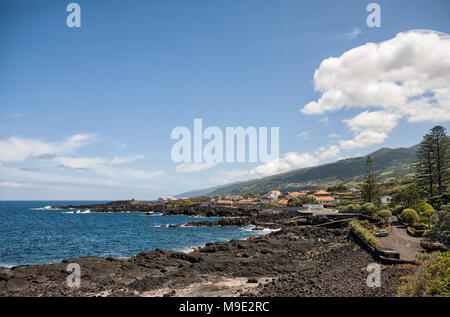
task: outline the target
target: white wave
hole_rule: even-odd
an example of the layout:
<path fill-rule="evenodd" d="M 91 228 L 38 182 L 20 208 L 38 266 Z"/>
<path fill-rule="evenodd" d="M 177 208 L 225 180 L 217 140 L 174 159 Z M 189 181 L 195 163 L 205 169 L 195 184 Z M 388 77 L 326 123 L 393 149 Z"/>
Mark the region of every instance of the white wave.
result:
<path fill-rule="evenodd" d="M 202 245 L 192 246 L 187 247 L 177 248 L 172 249 L 173 251 L 185 253 L 191 253 L 205 246 L 205 244 Z"/>
<path fill-rule="evenodd" d="M 89 210 L 78 210 L 74 211 L 64 212 L 62 213 L 69 214 L 83 214 L 90 213 L 92 212 L 88 209 Z"/>
<path fill-rule="evenodd" d="M 246 232 L 250 232 L 258 234 L 263 234 L 263 235 L 267 234 L 281 230 L 280 228 L 276 229 L 264 228 L 256 230 L 255 231 L 256 226 L 254 225 L 247 225 L 249 226 L 245 226 L 242 230 Z"/>

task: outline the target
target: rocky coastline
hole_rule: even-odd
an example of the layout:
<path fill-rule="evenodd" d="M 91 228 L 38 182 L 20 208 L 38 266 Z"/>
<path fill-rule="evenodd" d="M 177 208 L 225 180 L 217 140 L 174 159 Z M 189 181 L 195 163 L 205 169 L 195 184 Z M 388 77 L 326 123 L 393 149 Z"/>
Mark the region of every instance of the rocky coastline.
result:
<path fill-rule="evenodd" d="M 378 288 L 367 287 L 366 280 L 369 273 L 365 271 L 366 265 L 376 261 L 351 238 L 348 227 L 345 222 L 330 226 L 316 226 L 317 222 L 327 224 L 327 217 L 317 217 L 299 216 L 297 212 L 278 210 L 266 210 L 258 208 L 234 208 L 215 206 L 179 206 L 171 207 L 156 203 L 148 206 L 116 202 L 115 204 L 72 206 L 79 209 L 85 208 L 95 212 L 108 212 L 128 210 L 142 212 L 161 212 L 165 214 L 185 214 L 195 216 L 207 216 L 231 217 L 212 222 L 193 222 L 186 225 L 196 226 L 231 225 L 236 226 L 253 225 L 259 229 L 263 228 L 280 229 L 269 234 L 244 240 L 210 243 L 186 253 L 157 249 L 150 252 L 142 252 L 128 259 L 116 258 L 86 257 L 64 260 L 60 263 L 16 266 L 12 268 L 0 268 L 0 296 L 333 296 L 395 296 L 402 276 L 411 274 L 415 269 L 415 265 L 396 265 L 382 266 L 382 286 Z M 68 287 L 66 281 L 70 273 L 66 269 L 69 263 L 77 263 L 81 269 L 81 287 Z M 68 206 L 63 209 L 73 208 Z"/>

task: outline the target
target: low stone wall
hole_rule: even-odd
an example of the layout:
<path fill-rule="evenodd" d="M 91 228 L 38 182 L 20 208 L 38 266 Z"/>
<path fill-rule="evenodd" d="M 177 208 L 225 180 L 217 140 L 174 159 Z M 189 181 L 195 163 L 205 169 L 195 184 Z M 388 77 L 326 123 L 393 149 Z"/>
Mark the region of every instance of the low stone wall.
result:
<path fill-rule="evenodd" d="M 415 261 L 404 260 L 400 258 L 400 254 L 395 251 L 390 251 L 382 250 L 373 246 L 369 244 L 363 239 L 350 227 L 350 234 L 354 239 L 356 243 L 357 243 L 370 253 L 376 260 L 378 260 L 384 264 L 416 264 Z"/>

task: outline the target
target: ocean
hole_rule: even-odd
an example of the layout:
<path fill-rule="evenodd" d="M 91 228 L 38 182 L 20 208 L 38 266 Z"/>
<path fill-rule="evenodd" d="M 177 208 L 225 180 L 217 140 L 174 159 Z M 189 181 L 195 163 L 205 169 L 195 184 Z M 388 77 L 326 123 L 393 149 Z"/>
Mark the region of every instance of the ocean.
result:
<path fill-rule="evenodd" d="M 149 216 L 142 213 L 122 212 L 124 213 L 74 213 L 75 210 L 53 210 L 43 209 L 47 206 L 64 205 L 75 205 L 99 203 L 105 203 L 105 201 L 0 201 L 0 266 L 12 266 L 30 264 L 59 262 L 64 259 L 86 256 L 115 257 L 130 257 L 145 251 L 151 251 L 158 248 L 187 252 L 193 247 L 202 246 L 209 242 L 227 241 L 241 239 L 266 234 L 266 231 L 255 231 L 250 227 L 197 227 L 161 228 L 160 225 L 177 224 L 184 224 L 194 221 L 215 221 L 221 218 L 195 218 L 187 216 L 163 216 L 156 214 Z"/>

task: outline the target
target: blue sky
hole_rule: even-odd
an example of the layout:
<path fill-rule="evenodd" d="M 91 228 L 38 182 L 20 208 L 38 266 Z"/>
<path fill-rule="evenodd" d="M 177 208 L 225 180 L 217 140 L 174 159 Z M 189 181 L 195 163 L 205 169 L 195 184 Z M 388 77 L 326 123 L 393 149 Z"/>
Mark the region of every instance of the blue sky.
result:
<path fill-rule="evenodd" d="M 320 164 L 351 156 L 367 154 L 381 147 L 413 146 L 435 124 L 448 125 L 450 107 L 447 91 L 441 92 L 442 86 L 450 86 L 448 76 L 433 70 L 448 68 L 447 38 L 424 32 L 397 38 L 397 34 L 413 30 L 433 30 L 450 34 L 450 3 L 446 1 L 377 1 L 381 8 L 381 28 L 368 28 L 366 6 L 372 1 L 140 1 L 78 1 L 81 8 L 81 28 L 69 28 L 66 24 L 66 1 L 36 1 L 0 0 L 0 199 L 154 199 L 158 197 L 266 175 L 253 171 L 263 163 L 223 163 L 189 173 L 171 159 L 170 152 L 176 140 L 171 140 L 170 133 L 177 126 L 193 127 L 193 119 L 202 118 L 204 127 L 280 127 L 280 154 L 288 169 Z M 427 73 L 404 85 L 410 91 L 424 91 L 410 94 L 396 90 L 387 99 L 400 100 L 397 104 L 381 99 L 385 94 L 377 89 L 374 95 L 348 97 L 343 101 L 336 96 L 305 108 L 310 103 L 319 101 L 325 91 L 347 92 L 361 81 L 361 90 L 383 80 L 399 82 L 404 75 L 383 76 L 396 64 L 368 43 L 389 42 L 384 50 L 396 53 L 400 64 L 419 60 L 430 67 L 413 69 L 410 74 Z M 422 98 L 422 104 L 401 104 L 404 98 L 422 95 L 427 92 L 437 100 Z M 338 61 L 339 66 L 321 63 L 331 57 L 337 57 L 357 47 L 363 48 Z M 357 78 L 365 71 L 373 71 L 377 80 L 368 82 Z M 357 62 L 367 61 L 371 67 L 355 69 Z M 426 42 L 433 54 L 419 47 Z M 321 71 L 315 82 L 314 73 L 320 66 Z M 336 74 L 336 83 L 327 83 Z M 399 52 L 407 51 L 404 59 Z M 376 72 L 381 66 L 386 72 Z"/>

